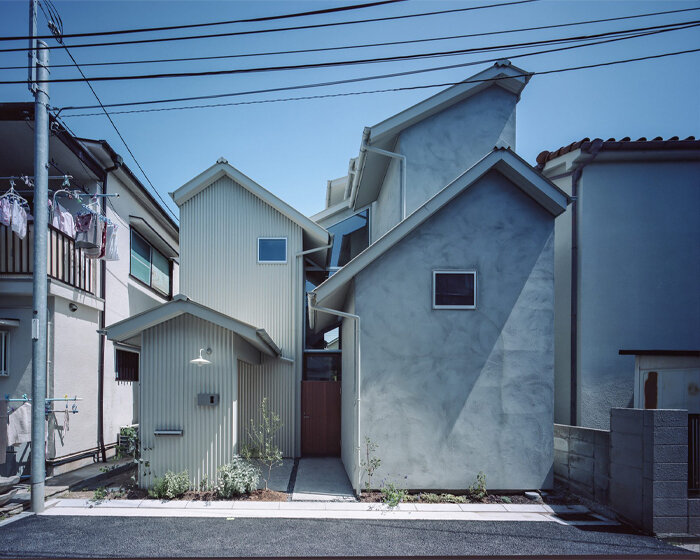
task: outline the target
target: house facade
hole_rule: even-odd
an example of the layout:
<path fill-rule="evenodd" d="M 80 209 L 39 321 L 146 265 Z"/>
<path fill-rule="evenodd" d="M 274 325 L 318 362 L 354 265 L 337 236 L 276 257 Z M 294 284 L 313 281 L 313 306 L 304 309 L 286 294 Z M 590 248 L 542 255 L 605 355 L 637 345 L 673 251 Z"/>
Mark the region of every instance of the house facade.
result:
<path fill-rule="evenodd" d="M 78 401 L 54 401 L 47 416 L 47 474 L 57 474 L 114 454 L 120 428 L 138 423 L 138 369 L 126 367 L 139 359 L 131 347 L 114 345 L 96 332 L 106 325 L 167 301 L 178 291 L 178 227 L 106 142 L 75 137 L 53 120 L 50 135 L 51 176 L 72 176 L 67 185 L 63 179 L 50 180 L 49 189 L 52 204 L 56 202 L 69 212 L 76 214 L 91 197 L 70 195 L 62 191 L 119 195 L 100 199 L 94 209 L 117 227 L 116 259 L 108 261 L 88 257 L 84 250 L 76 247 L 74 236 L 53 225 L 49 225 L 48 274 L 48 337 L 47 398 L 78 397 Z M 30 221 L 25 239 L 21 239 L 8 227 L 0 225 L 0 330 L 5 369 L 0 378 L 0 397 L 14 399 L 8 403 L 11 414 L 22 406 L 23 395 L 31 399 L 31 346 L 33 225 Z M 4 138 L 0 164 L 1 176 L 31 175 L 33 168 L 33 103 L 0 103 L 0 135 Z M 24 474 L 29 465 L 30 455 L 28 442 L 9 447 L 0 471 L 2 475 Z M 33 192 L 18 179 L 14 187 L 32 204 Z M 7 180 L 2 193 L 10 187 Z"/>
<path fill-rule="evenodd" d="M 700 211 L 700 140 L 690 139 L 583 140 L 550 152 L 542 152 L 537 158 L 540 170 L 572 198 L 572 205 L 556 220 L 555 275 L 556 281 L 555 348 L 556 394 L 555 419 L 558 423 L 609 430 L 610 408 L 629 407 L 645 408 L 640 389 L 639 367 L 636 374 L 633 350 L 643 354 L 672 354 L 700 350 L 700 292 L 696 287 L 700 274 Z M 693 386 L 678 377 L 683 393 Z"/>
<path fill-rule="evenodd" d="M 181 210 L 181 294 L 175 300 L 107 327 L 109 340 L 141 347 L 141 448 L 150 467 L 141 467 L 140 484 L 147 487 L 167 470 L 187 470 L 194 485 L 216 476 L 216 469 L 240 451 L 263 397 L 284 422 L 278 441 L 285 456 L 340 456 L 356 492 L 364 485 L 360 454 L 366 437 L 377 443 L 382 465 L 379 476 L 413 489 L 465 489 L 482 470 L 491 489 L 547 488 L 552 482 L 554 264 L 554 218 L 565 210 L 569 197 L 515 154 L 515 108 L 528 74 L 504 61 L 364 131 L 358 156 L 350 160 L 347 176 L 329 181 L 326 193 L 327 208 L 309 220 L 223 160 L 171 194 Z"/>

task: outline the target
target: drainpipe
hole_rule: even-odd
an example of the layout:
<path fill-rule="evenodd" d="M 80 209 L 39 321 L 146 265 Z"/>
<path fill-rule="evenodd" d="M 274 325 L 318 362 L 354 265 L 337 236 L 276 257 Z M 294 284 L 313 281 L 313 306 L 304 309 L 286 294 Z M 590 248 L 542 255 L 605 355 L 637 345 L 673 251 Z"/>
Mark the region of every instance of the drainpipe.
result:
<path fill-rule="evenodd" d="M 584 167 L 593 161 L 601 149 L 603 144 L 602 140 L 597 139 L 592 142 L 588 153 L 589 157 L 571 172 L 558 175 L 550 178 L 555 179 L 571 174 L 571 210 L 572 214 L 571 233 L 571 270 L 570 337 L 570 425 L 578 425 L 578 326 L 578 301 L 579 285 L 578 274 L 579 266 L 578 257 L 579 224 L 578 207 L 579 183 Z"/>
<path fill-rule="evenodd" d="M 97 437 L 98 459 L 106 463 L 106 449 L 104 441 L 104 380 L 105 358 L 105 334 L 99 334 L 98 378 L 97 428 Z M 99 312 L 99 332 L 105 330 L 105 316 L 107 307 L 106 296 L 106 261 L 101 258 L 100 265 L 100 297 L 103 301 L 104 309 Z M 106 197 L 100 197 L 101 214 L 106 216 Z M 102 183 L 102 192 L 106 195 L 107 189 L 108 174 L 106 171 Z"/>
<path fill-rule="evenodd" d="M 361 461 L 361 364 L 360 331 L 360 316 L 358 315 L 318 306 L 315 305 L 315 293 L 309 293 L 308 298 L 309 308 L 314 311 L 330 314 L 345 318 L 353 319 L 355 322 L 356 372 L 356 401 L 355 399 L 356 409 L 357 439 L 356 444 L 357 459 L 356 470 L 357 474 L 356 479 L 355 491 L 356 495 L 360 495 L 361 481 L 361 471 L 360 467 Z"/>
<path fill-rule="evenodd" d="M 375 153 L 399 160 L 400 166 L 400 214 L 401 220 L 404 220 L 406 216 L 406 156 L 402 154 L 381 149 L 367 145 L 363 139 L 361 150 Z"/>

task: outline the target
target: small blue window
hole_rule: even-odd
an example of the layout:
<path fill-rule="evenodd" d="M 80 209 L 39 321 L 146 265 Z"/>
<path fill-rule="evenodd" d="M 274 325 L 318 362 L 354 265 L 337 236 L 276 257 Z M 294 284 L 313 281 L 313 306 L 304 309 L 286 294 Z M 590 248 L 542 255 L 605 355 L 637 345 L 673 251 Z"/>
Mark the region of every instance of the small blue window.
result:
<path fill-rule="evenodd" d="M 285 263 L 287 260 L 287 238 L 258 238 L 258 263 Z"/>

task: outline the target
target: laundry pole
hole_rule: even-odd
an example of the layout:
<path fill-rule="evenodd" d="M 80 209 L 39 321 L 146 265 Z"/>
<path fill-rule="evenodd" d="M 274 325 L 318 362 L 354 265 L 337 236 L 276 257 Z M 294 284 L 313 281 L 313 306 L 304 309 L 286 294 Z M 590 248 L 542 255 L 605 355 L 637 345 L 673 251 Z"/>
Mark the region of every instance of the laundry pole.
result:
<path fill-rule="evenodd" d="M 37 42 L 35 97 L 34 190 L 33 288 L 32 343 L 32 422 L 31 445 L 31 507 L 33 512 L 38 513 L 44 511 L 45 489 L 45 409 L 47 369 L 47 254 L 48 216 L 49 114 L 48 54 L 47 44 L 42 41 Z"/>

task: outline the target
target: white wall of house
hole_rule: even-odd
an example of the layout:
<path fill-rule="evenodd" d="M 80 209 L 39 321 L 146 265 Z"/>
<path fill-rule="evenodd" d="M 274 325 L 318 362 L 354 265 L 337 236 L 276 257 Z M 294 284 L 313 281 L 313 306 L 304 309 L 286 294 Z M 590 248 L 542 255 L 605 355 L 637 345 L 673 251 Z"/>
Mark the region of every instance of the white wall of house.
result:
<path fill-rule="evenodd" d="M 443 111 L 425 119 L 401 132 L 394 150 L 406 156 L 406 214 L 409 214 L 479 160 L 492 151 L 497 144 L 506 145 L 515 151 L 515 133 L 517 96 L 497 86 L 492 86 Z M 387 170 L 378 199 L 373 205 L 372 242 L 380 237 L 400 221 L 399 160 L 392 159 Z"/>
<path fill-rule="evenodd" d="M 241 368 L 240 387 L 247 390 L 240 411 L 241 438 L 245 437 L 245 430 L 251 418 L 257 418 L 258 408 L 263 397 L 267 396 L 271 409 L 280 414 L 284 425 L 279 440 L 285 457 L 299 454 L 298 382 L 301 378 L 302 340 L 302 264 L 296 254 L 303 250 L 302 228 L 225 175 L 185 202 L 180 209 L 182 232 L 180 282 L 181 292 L 198 303 L 265 330 L 282 350 L 282 356 L 295 360 L 293 364 L 283 360 L 269 361 L 260 366 Z M 271 264 L 257 262 L 258 237 L 287 237 L 287 262 Z"/>
<path fill-rule="evenodd" d="M 191 315 L 182 315 L 142 332 L 141 374 L 142 398 L 140 405 L 140 426 L 142 457 L 151 464 L 140 466 L 139 485 L 144 488 L 151 487 L 156 477 L 162 477 L 167 471 L 180 472 L 186 469 L 195 488 L 206 478 L 210 483 L 216 481 L 217 467 L 229 462 L 238 451 L 238 396 L 239 358 L 248 360 L 259 357 L 259 353 L 232 332 Z M 211 348 L 210 365 L 198 367 L 189 362 L 199 354 L 199 348 Z M 220 400 L 216 406 L 198 405 L 198 394 L 216 394 Z M 183 430 L 181 435 L 158 436 L 156 430 Z"/>
<path fill-rule="evenodd" d="M 700 274 L 700 193 L 697 178 L 700 173 L 700 161 L 654 161 L 651 155 L 640 161 L 601 161 L 607 152 L 601 152 L 596 160 L 584 168 L 579 185 L 579 248 L 578 421 L 581 426 L 608 429 L 610 408 L 631 406 L 633 397 L 634 357 L 617 355 L 620 349 L 697 349 L 700 342 L 700 291 L 696 288 Z M 565 268 L 570 257 L 571 238 L 564 235 L 557 240 L 557 261 Z M 564 387 L 571 370 L 566 367 L 569 357 L 564 346 L 558 354 L 557 381 Z M 564 299 L 557 301 L 557 325 L 570 321 L 570 309 Z M 558 407 L 558 421 L 569 421 L 564 407 Z M 568 219 L 571 208 L 556 220 Z M 566 280 L 566 276 L 558 277 L 557 282 Z"/>

